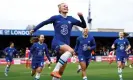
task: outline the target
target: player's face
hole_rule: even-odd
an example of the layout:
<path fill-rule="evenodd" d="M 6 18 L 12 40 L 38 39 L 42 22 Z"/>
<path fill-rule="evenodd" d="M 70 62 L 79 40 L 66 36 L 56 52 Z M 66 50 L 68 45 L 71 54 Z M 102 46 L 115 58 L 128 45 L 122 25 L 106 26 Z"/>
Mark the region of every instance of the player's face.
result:
<path fill-rule="evenodd" d="M 60 12 L 63 13 L 68 13 L 68 5 L 64 3 L 62 4 L 60 4 L 59 9 Z"/>
<path fill-rule="evenodd" d="M 86 36 L 87 36 L 89 31 L 86 27 L 83 31 L 83 35 Z"/>
<path fill-rule="evenodd" d="M 9 46 L 14 47 L 14 43 L 13 43 Z"/>
<path fill-rule="evenodd" d="M 40 35 L 39 40 L 42 44 L 43 43 L 45 38 L 44 39 L 44 35 Z"/>
<path fill-rule="evenodd" d="M 119 32 L 119 37 L 122 38 L 124 37 L 124 33 L 123 32 Z"/>

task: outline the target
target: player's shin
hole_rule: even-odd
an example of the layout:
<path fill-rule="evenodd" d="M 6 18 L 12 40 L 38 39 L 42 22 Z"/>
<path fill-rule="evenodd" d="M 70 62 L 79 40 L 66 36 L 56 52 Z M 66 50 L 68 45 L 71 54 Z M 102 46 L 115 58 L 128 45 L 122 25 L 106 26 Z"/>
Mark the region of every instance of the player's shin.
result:
<path fill-rule="evenodd" d="M 122 79 L 122 68 L 118 68 L 118 74 L 120 79 Z"/>
<path fill-rule="evenodd" d="M 39 80 L 40 78 L 40 74 L 41 73 L 37 72 L 35 78 L 35 80 Z"/>
<path fill-rule="evenodd" d="M 10 66 L 11 65 L 7 64 L 5 69 L 5 73 L 8 73 Z"/>
<path fill-rule="evenodd" d="M 36 72 L 35 80 L 39 80 L 40 79 L 40 75 L 42 71 L 42 69 L 43 68 L 39 67 Z"/>
<path fill-rule="evenodd" d="M 67 62 L 68 58 L 70 58 L 72 55 L 73 54 L 68 51 L 67 51 L 63 54 L 62 55 L 59 60 L 56 66 L 55 65 L 55 69 L 52 71 L 59 71 L 60 68 Z"/>
<path fill-rule="evenodd" d="M 86 69 L 88 65 L 87 61 L 86 63 L 84 62 L 80 62 L 80 63 L 82 70 L 82 74 L 83 80 L 89 80 L 87 78 Z"/>
<path fill-rule="evenodd" d="M 36 72 L 36 70 L 32 70 L 31 72 L 31 76 L 34 76 Z"/>

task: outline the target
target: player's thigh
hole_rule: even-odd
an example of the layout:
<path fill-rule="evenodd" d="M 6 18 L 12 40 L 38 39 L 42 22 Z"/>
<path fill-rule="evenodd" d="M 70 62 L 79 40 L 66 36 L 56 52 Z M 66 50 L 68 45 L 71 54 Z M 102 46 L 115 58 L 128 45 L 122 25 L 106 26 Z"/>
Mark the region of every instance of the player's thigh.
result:
<path fill-rule="evenodd" d="M 86 62 L 85 61 L 81 61 L 79 62 L 82 70 L 83 71 L 87 70 L 86 69 Z"/>
<path fill-rule="evenodd" d="M 67 51 L 72 52 L 70 53 L 74 53 L 74 50 L 68 45 L 65 44 L 60 46 L 60 51 L 64 52 L 63 53 Z"/>
<path fill-rule="evenodd" d="M 39 67 L 35 70 L 40 73 L 41 73 L 43 68 L 44 67 Z"/>
<path fill-rule="evenodd" d="M 83 71 L 86 70 L 86 60 L 84 56 L 78 56 L 79 62 L 81 66 L 81 68 Z"/>
<path fill-rule="evenodd" d="M 122 66 L 122 57 L 121 56 L 117 56 L 116 58 L 118 67 Z"/>

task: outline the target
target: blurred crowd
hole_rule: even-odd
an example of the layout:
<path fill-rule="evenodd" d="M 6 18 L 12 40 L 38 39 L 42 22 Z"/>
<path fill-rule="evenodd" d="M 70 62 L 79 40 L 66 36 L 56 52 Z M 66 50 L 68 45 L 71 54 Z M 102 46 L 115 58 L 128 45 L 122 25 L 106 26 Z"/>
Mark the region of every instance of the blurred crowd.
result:
<path fill-rule="evenodd" d="M 111 50 L 112 49 L 108 46 L 100 46 L 102 47 L 97 47 L 97 49 L 93 51 L 93 55 L 94 54 L 97 56 L 107 56 Z M 19 58 L 17 57 L 24 58 L 25 56 L 25 49 L 22 49 L 18 50 L 18 55 L 14 55 L 15 58 Z M 5 56 L 3 50 L 0 50 L 0 58 L 4 58 Z M 49 50 L 50 56 L 52 57 L 57 55 L 51 50 Z M 133 55 L 133 49 L 131 49 L 130 52 L 131 52 L 130 55 Z"/>

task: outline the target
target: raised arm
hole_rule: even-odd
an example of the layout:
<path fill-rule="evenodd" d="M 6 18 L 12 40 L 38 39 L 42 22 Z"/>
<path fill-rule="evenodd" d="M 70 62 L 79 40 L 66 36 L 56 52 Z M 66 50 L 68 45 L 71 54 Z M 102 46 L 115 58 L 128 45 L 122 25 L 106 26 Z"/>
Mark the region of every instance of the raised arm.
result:
<path fill-rule="evenodd" d="M 84 18 L 82 14 L 80 13 L 78 13 L 78 15 L 81 21 L 78 20 L 74 18 L 73 19 L 74 23 L 73 21 L 73 25 L 76 25 L 82 27 L 82 28 L 86 28 L 86 23 Z"/>
<path fill-rule="evenodd" d="M 34 31 L 34 32 L 45 25 L 49 24 L 54 22 L 55 18 L 55 16 L 52 16 L 52 17 L 44 21 L 39 24 L 33 29 Z"/>

